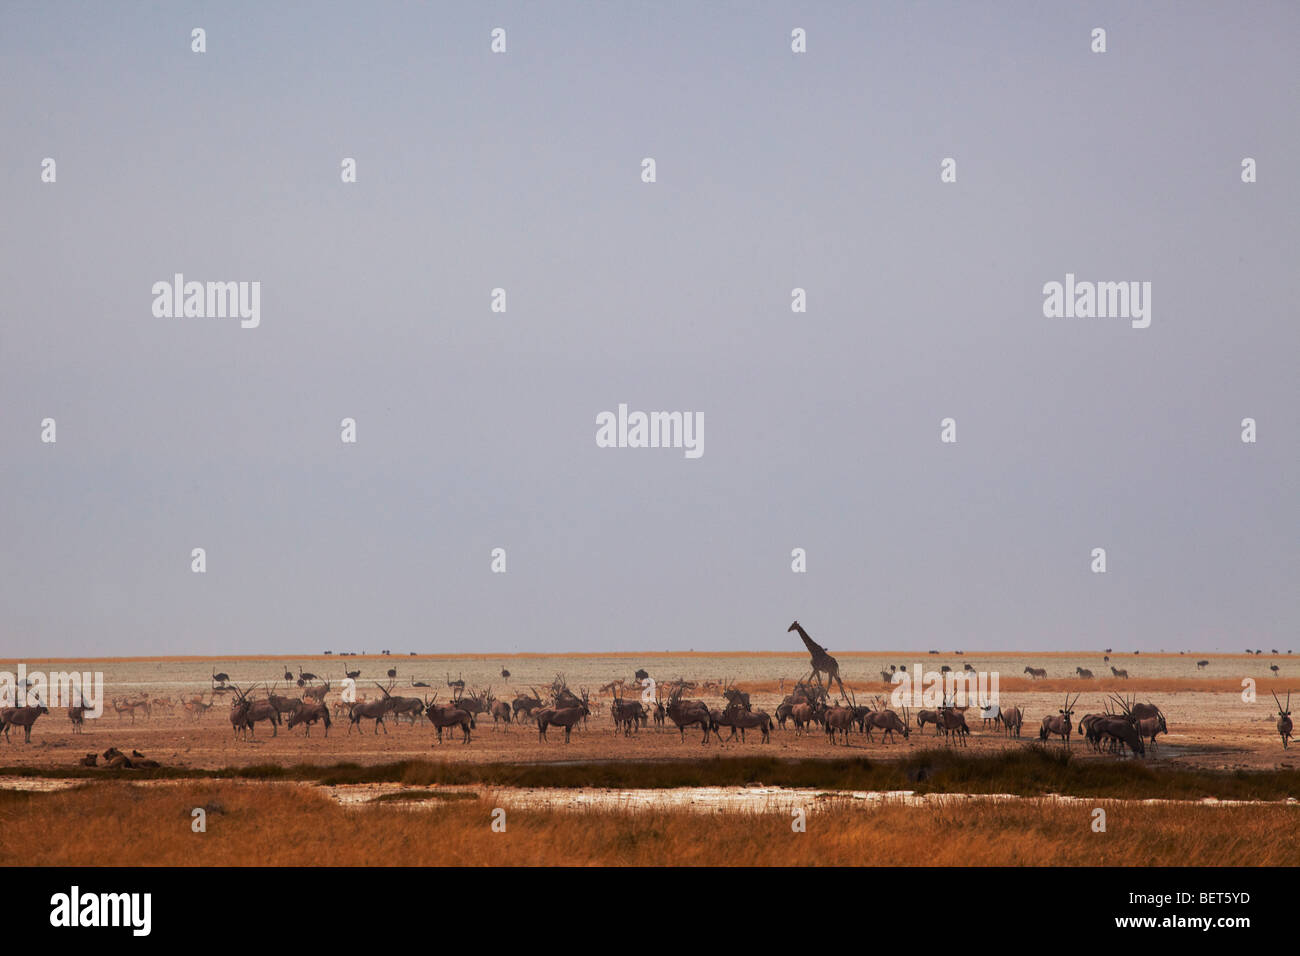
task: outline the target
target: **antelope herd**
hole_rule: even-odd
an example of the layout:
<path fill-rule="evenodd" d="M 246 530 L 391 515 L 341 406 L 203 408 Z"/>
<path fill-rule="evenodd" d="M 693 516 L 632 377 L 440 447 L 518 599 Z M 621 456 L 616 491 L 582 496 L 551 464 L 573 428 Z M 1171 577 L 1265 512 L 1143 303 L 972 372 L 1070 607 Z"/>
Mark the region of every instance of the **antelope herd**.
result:
<path fill-rule="evenodd" d="M 967 708 L 946 697 L 938 707 L 892 709 L 879 695 L 859 706 L 853 688 L 823 678 L 816 669 L 804 679 L 780 682 L 782 698 L 771 713 L 752 704 L 750 694 L 731 680 L 652 682 L 643 670 L 632 680 L 617 679 L 601 686 L 595 700 L 587 686 L 572 690 L 561 673 L 549 685 L 517 690 L 505 700 L 494 695 L 492 687 L 470 688 L 462 677 L 446 676 L 447 695 L 401 696 L 394 693 L 395 675 L 385 683 L 373 682 L 379 695 L 355 697 L 357 671 L 345 671 L 344 688 L 353 693 L 331 697 L 331 681 L 300 669 L 296 675 L 286 669 L 282 677 L 298 694 L 279 693 L 280 679 L 240 686 L 225 673 L 212 672 L 206 692 L 179 699 L 145 694 L 111 696 L 106 709 L 122 721 L 178 714 L 200 723 L 221 697 L 229 697 L 228 717 L 235 740 L 255 740 L 259 723 L 274 737 L 301 727 L 306 737 L 318 723 L 327 738 L 336 719 L 346 722 L 348 735 L 372 721 L 372 734 L 390 733 L 388 723 L 431 724 L 437 745 L 443 743 L 446 730 L 468 746 L 484 720 L 491 719 L 491 732 L 509 734 L 519 723 L 535 726 L 539 744 L 552 740 L 548 730 L 562 730 L 564 743 L 571 743 L 573 733 L 589 732 L 591 719 L 608 712 L 614 735 L 629 738 L 676 729 L 683 743 L 688 730 L 699 730 L 701 744 L 747 742 L 747 732 L 756 731 L 759 744 L 769 744 L 776 728 L 800 738 L 816 733 L 833 746 L 848 746 L 855 733 L 869 743 L 888 746 L 910 740 L 913 729 L 921 736 L 928 725 L 949 744 L 966 747 L 972 735 Z M 1158 749 L 1157 737 L 1169 733 L 1166 717 L 1156 705 L 1110 694 L 1099 710 L 1074 719 L 1080 695 L 1067 694 L 1059 709 L 1040 718 L 1037 742 L 1071 748 L 1076 737 L 1095 753 L 1142 757 Z M 981 718 L 975 725 L 1009 739 L 1020 739 L 1026 716 L 1021 706 L 990 702 L 969 716 Z M 33 724 L 50 710 L 39 704 L 0 709 L 0 732 L 10 743 L 10 728 L 22 728 L 24 743 L 31 743 Z M 1293 734 L 1289 692 L 1284 702 L 1273 694 L 1277 709 L 1276 729 L 1285 750 Z M 84 699 L 66 711 L 74 734 L 83 733 L 88 708 Z M 147 758 L 104 753 L 109 766 L 148 767 Z M 1031 680 L 1048 677 L 1044 668 L 1024 667 Z M 900 670 L 880 671 L 883 681 L 892 682 Z M 1077 667 L 1078 679 L 1093 680 L 1092 671 Z M 411 687 L 430 689 L 430 683 L 410 677 Z M 1110 667 L 1113 677 L 1127 679 L 1126 670 Z"/>

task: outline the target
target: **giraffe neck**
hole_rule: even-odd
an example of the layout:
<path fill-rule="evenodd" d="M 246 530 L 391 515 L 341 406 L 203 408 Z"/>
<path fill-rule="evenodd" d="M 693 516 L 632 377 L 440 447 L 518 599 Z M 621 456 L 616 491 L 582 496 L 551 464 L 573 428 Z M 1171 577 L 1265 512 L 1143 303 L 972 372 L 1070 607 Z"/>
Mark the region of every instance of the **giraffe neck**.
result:
<path fill-rule="evenodd" d="M 802 626 L 803 625 L 795 624 L 796 628 L 802 640 L 809 651 L 815 653 L 819 650 Z"/>

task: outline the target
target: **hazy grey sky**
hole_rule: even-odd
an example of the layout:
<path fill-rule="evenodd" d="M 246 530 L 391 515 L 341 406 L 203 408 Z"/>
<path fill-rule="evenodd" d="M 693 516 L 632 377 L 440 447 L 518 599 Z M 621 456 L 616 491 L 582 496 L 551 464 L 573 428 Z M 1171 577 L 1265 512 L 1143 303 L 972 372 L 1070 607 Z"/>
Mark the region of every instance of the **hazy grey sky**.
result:
<path fill-rule="evenodd" d="M 1300 646 L 1300 414 L 1297 261 L 1300 6 L 1293 3 L 654 3 L 132 4 L 4 3 L 0 23 L 0 655 L 405 651 L 798 650 L 786 628 L 795 616 L 830 649 L 1279 648 Z M 1044 318 L 1042 286 L 1070 272 L 1085 280 L 1152 282 L 1152 322 Z M 706 451 L 596 448 L 595 416 L 618 408 L 703 412 Z M 154 317 L 152 284 L 181 272 L 188 280 L 261 282 L 261 321 Z M 791 288 L 807 289 L 808 313 L 791 313 Z M 958 443 L 941 444 L 939 421 L 956 419 Z M 1242 418 L 1258 420 L 1258 443 L 1241 443 Z M 1091 573 L 1092 548 L 1107 548 L 1107 574 Z M 357 159 L 358 183 L 341 183 L 342 158 Z M 507 289 L 507 313 L 489 311 L 492 288 Z M 340 441 L 342 418 L 357 419 L 358 443 Z M 1092 28 L 1107 29 L 1107 53 L 1090 52 Z M 507 53 L 489 51 L 492 28 L 507 30 Z M 807 548 L 808 573 L 790 571 L 794 547 Z M 1258 183 L 1241 182 L 1242 158 L 1258 161 Z M 191 28 L 206 29 L 207 53 L 191 53 Z M 489 570 L 494 547 L 507 549 L 507 574 Z M 944 157 L 957 160 L 957 183 L 939 182 Z M 206 548 L 207 573 L 191 573 L 192 548 Z M 642 158 L 656 159 L 658 182 L 641 182 Z M 793 28 L 807 30 L 807 53 L 791 53 Z M 57 160 L 57 183 L 41 183 L 43 158 Z M 57 444 L 40 441 L 45 417 L 57 420 Z"/>

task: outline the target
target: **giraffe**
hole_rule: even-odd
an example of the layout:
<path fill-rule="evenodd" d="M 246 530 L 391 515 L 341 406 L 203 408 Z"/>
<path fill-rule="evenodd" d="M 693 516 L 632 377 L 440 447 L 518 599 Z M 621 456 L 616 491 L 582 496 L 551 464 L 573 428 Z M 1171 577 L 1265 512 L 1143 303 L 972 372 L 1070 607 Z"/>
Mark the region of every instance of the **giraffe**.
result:
<path fill-rule="evenodd" d="M 814 675 L 826 674 L 828 687 L 832 679 L 839 686 L 842 697 L 847 697 L 839 672 L 839 666 L 835 658 L 828 654 L 826 649 L 815 643 L 796 619 L 786 632 L 798 631 L 800 637 L 810 653 L 812 666 Z"/>

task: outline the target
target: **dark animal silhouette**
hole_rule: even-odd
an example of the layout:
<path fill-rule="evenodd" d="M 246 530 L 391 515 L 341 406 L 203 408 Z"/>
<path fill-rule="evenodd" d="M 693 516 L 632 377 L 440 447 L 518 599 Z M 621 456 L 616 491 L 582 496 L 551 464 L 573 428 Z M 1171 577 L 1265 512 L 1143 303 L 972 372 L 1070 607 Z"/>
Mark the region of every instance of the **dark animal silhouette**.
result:
<path fill-rule="evenodd" d="M 838 662 L 824 648 L 813 641 L 796 619 L 786 632 L 797 631 L 799 635 L 809 652 L 814 675 L 825 674 L 828 687 L 832 680 L 839 686 L 841 694 L 846 700 L 848 696 L 841 679 Z"/>

